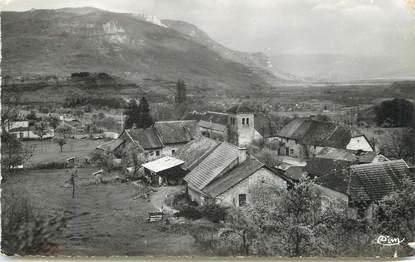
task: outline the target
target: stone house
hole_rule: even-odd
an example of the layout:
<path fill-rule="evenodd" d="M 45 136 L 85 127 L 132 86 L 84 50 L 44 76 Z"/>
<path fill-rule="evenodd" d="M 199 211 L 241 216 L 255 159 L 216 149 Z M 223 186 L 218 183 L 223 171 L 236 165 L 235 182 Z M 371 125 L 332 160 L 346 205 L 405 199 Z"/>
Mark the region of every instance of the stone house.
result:
<path fill-rule="evenodd" d="M 225 205 L 240 206 L 249 205 L 251 202 L 251 191 L 253 187 L 259 183 L 267 183 L 287 189 L 287 183 L 286 179 L 273 171 L 267 168 L 259 161 L 247 153 L 245 148 L 239 147 L 226 142 L 221 142 L 206 138 L 201 138 L 193 141 L 181 149 L 175 157 L 179 158 L 186 162 L 186 167 L 189 172 L 184 179 L 187 183 L 188 189 L 188 193 L 191 199 L 201 205 L 205 204 L 209 201 L 214 201 L 219 204 Z"/>
<path fill-rule="evenodd" d="M 119 138 L 110 143 L 101 145 L 99 147 L 108 151 L 107 148 L 112 151 L 119 151 L 130 143 L 131 143 L 143 149 L 146 160 L 153 160 L 165 156 L 170 156 L 187 143 L 199 136 L 198 126 L 196 121 L 161 121 L 155 123 L 153 126 L 143 129 L 134 128 L 126 129 L 120 134 Z"/>
<path fill-rule="evenodd" d="M 333 123 L 314 120 L 310 119 L 296 118 L 291 121 L 281 129 L 276 136 L 281 143 L 278 153 L 280 155 L 290 156 L 300 158 L 309 158 L 311 157 L 324 147 L 343 148 L 345 149 L 351 138 L 351 131 L 343 126 L 339 126 Z"/>

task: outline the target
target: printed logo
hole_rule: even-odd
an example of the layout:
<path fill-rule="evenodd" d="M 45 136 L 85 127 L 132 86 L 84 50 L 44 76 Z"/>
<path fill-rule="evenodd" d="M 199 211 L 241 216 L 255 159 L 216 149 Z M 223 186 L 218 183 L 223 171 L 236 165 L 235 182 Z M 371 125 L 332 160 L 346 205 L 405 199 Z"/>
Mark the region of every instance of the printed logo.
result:
<path fill-rule="evenodd" d="M 386 246 L 392 246 L 399 245 L 404 242 L 405 239 L 401 239 L 401 240 L 397 237 L 393 237 L 384 235 L 380 235 L 377 239 L 376 241 L 377 243 L 378 244 Z"/>

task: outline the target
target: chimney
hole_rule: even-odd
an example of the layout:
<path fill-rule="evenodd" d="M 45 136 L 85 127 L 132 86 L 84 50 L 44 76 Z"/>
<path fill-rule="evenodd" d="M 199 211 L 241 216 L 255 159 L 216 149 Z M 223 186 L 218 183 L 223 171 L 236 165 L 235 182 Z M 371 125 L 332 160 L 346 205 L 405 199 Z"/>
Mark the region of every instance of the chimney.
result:
<path fill-rule="evenodd" d="M 247 148 L 245 147 L 238 147 L 238 159 L 239 163 L 240 163 L 244 162 L 247 158 Z"/>

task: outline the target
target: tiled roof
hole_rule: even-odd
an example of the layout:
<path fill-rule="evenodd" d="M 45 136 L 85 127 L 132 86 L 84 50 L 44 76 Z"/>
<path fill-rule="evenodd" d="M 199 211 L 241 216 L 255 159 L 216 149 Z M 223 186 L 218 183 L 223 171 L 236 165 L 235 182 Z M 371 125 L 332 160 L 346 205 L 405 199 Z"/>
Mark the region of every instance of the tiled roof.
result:
<path fill-rule="evenodd" d="M 219 124 L 213 122 L 209 122 L 202 120 L 199 122 L 199 126 L 203 128 L 219 131 L 224 132 L 228 129 L 227 128 L 225 125 Z"/>
<path fill-rule="evenodd" d="M 154 128 L 156 129 L 161 140 L 163 144 L 171 144 L 184 143 L 189 142 L 192 138 L 191 134 L 189 130 L 183 123 L 183 121 L 163 121 L 161 122 L 157 122 L 154 124 Z"/>
<path fill-rule="evenodd" d="M 183 167 L 187 169 L 191 170 L 202 160 L 214 149 L 221 143 L 218 141 L 202 136 L 190 142 L 182 147 L 175 153 L 175 157 L 184 161 Z"/>
<path fill-rule="evenodd" d="M 201 190 L 216 178 L 220 175 L 235 162 L 238 161 L 239 151 L 237 147 L 225 142 L 223 142 L 216 148 L 203 160 L 185 177 L 185 181 L 190 185 L 200 190 Z"/>
<path fill-rule="evenodd" d="M 221 194 L 242 181 L 264 166 L 264 165 L 256 159 L 252 157 L 243 162 L 224 175 L 215 180 L 203 189 L 203 192 L 210 196 L 214 198 Z"/>
<path fill-rule="evenodd" d="M 227 110 L 227 113 L 235 114 L 240 113 L 253 113 L 254 111 L 249 107 L 245 104 L 244 103 L 240 103 L 240 104 L 232 106 L 232 107 Z"/>
<path fill-rule="evenodd" d="M 347 161 L 330 159 L 320 158 L 313 158 L 307 162 L 305 169 L 310 175 L 319 177 L 331 174 L 335 174 L 350 167 L 351 163 L 351 162 Z"/>
<path fill-rule="evenodd" d="M 352 150 L 338 148 L 328 147 L 324 147 L 316 153 L 315 157 L 318 158 L 322 158 L 338 160 L 342 160 L 351 162 L 362 163 L 370 163 L 374 160 L 376 156 L 376 152 L 359 152 Z"/>
<path fill-rule="evenodd" d="M 229 116 L 227 113 L 215 112 L 209 111 L 204 114 L 200 115 L 200 120 L 202 120 L 208 122 L 212 122 L 218 124 L 225 125 L 225 127 L 228 123 L 228 120 Z"/>
<path fill-rule="evenodd" d="M 351 184 L 350 192 L 353 200 L 363 197 L 356 194 L 358 193 L 362 194 L 364 198 L 359 200 L 368 200 L 375 201 L 381 199 L 388 194 L 402 187 L 402 182 L 405 177 L 411 177 L 413 178 L 409 170 L 408 166 L 404 160 L 395 160 L 391 161 L 388 161 L 376 163 L 357 165 L 351 166 L 351 179 L 355 183 Z M 363 187 L 364 192 L 361 191 Z"/>
<path fill-rule="evenodd" d="M 351 137 L 350 130 L 344 127 L 335 125 L 334 123 L 318 121 L 310 119 L 304 119 L 296 118 L 288 123 L 277 135 L 281 137 L 293 139 L 298 141 L 299 143 L 309 145 L 323 146 L 341 148 L 345 148 L 349 142 Z"/>
<path fill-rule="evenodd" d="M 254 126 L 257 132 L 263 136 L 263 137 L 267 138 L 276 136 L 277 131 L 277 127 L 275 123 L 267 116 L 261 113 L 257 114 L 255 114 L 254 121 Z"/>
<path fill-rule="evenodd" d="M 124 140 L 120 139 L 114 139 L 116 140 L 111 140 L 102 144 L 98 145 L 96 148 L 107 152 L 111 152 L 118 148 L 119 146 L 125 142 Z"/>
<path fill-rule="evenodd" d="M 131 138 L 134 140 L 142 146 L 145 150 L 161 148 L 163 147 L 163 145 L 158 136 L 157 133 L 156 129 L 152 127 L 144 129 L 130 129 L 125 131 L 131 136 Z"/>

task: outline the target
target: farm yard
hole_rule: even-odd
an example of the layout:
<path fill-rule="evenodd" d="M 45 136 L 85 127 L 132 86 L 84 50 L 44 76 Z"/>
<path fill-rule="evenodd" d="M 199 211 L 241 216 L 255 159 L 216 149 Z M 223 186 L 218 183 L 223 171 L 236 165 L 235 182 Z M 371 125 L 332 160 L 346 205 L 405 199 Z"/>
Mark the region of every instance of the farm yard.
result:
<path fill-rule="evenodd" d="M 103 256 L 116 255 L 196 255 L 201 254 L 195 245 L 193 237 L 183 232 L 177 233 L 169 231 L 163 222 L 147 223 L 148 212 L 157 210 L 161 204 L 156 201 L 163 198 L 158 196 L 155 200 L 137 198 L 137 188 L 131 183 L 108 183 L 96 185 L 91 174 L 97 170 L 90 168 L 79 169 L 75 190 L 75 198 L 72 200 L 72 186 L 68 183 L 70 175 L 65 169 L 47 170 L 32 170 L 12 176 L 3 184 L 2 201 L 12 194 L 17 202 L 27 200 L 32 207 L 43 216 L 50 216 L 63 213 L 65 217 L 73 217 L 67 223 L 60 236 L 53 241 L 58 245 L 50 254 L 69 255 L 99 255 Z"/>

